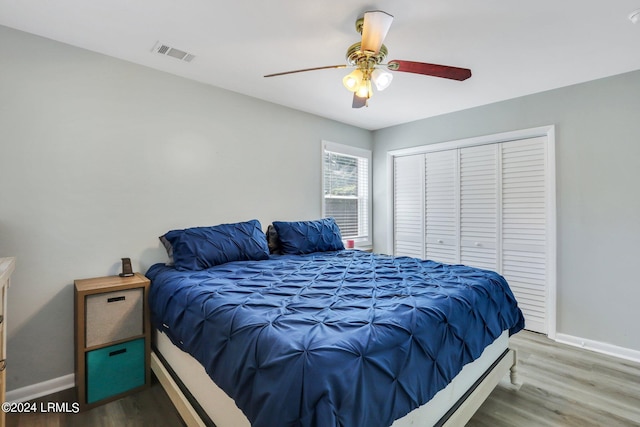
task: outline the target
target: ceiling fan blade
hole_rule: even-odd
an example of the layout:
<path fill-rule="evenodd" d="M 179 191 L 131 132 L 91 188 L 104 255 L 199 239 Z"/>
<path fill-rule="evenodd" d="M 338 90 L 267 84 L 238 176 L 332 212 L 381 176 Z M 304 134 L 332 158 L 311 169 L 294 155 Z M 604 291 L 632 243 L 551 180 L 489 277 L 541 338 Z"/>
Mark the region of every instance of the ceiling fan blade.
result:
<path fill-rule="evenodd" d="M 367 98 L 360 97 L 358 96 L 354 93 L 352 105 L 352 108 L 361 108 L 365 106 L 366 106 L 367 100 Z"/>
<path fill-rule="evenodd" d="M 470 78 L 472 74 L 470 69 L 448 66 L 418 62 L 399 60 L 391 60 L 387 65 L 388 69 L 392 71 L 399 71 L 427 75 L 461 81 Z"/>
<path fill-rule="evenodd" d="M 332 69 L 347 68 L 347 65 L 334 65 L 330 66 L 326 66 L 311 68 L 295 70 L 265 75 L 264 77 L 272 77 L 284 75 L 297 73 L 311 71 L 327 69 Z"/>
<path fill-rule="evenodd" d="M 364 12 L 364 21 L 362 31 L 362 38 L 361 47 L 362 51 L 370 51 L 377 55 L 388 32 L 393 20 L 393 16 L 383 11 L 375 10 L 377 11 Z"/>

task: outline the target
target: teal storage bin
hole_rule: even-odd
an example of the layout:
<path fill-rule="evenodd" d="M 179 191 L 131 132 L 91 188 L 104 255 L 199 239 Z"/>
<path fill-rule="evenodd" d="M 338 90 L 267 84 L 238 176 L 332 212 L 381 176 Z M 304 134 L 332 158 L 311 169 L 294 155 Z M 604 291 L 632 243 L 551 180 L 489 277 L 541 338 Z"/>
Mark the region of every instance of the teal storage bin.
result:
<path fill-rule="evenodd" d="M 130 390 L 145 384 L 145 348 L 144 337 L 135 340 L 95 350 L 86 353 L 87 385 L 87 403 L 91 404 L 98 401 Z"/>

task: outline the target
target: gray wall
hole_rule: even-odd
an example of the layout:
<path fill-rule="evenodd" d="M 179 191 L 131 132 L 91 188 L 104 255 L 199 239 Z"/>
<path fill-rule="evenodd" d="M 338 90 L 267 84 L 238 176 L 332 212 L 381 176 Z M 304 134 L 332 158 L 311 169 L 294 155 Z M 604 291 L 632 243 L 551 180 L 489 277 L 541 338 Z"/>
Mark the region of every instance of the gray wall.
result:
<path fill-rule="evenodd" d="M 171 229 L 258 218 L 265 228 L 272 220 L 311 219 L 321 215 L 321 139 L 371 148 L 372 134 L 366 131 L 34 36 L 0 26 L 0 229 L 0 256 L 18 256 L 18 262 L 8 301 L 8 391 L 73 373 L 73 279 L 117 274 L 121 257 L 130 257 L 136 270 L 144 272 L 151 264 L 167 259 L 156 237 Z"/>
<path fill-rule="evenodd" d="M 390 150 L 547 125 L 556 124 L 557 219 L 558 269 L 557 283 L 558 303 L 557 332 L 640 351 L 640 334 L 638 330 L 638 304 L 640 300 L 640 277 L 637 273 L 640 249 L 640 71 L 626 74 L 423 120 L 374 132 L 374 239 L 376 251 L 385 252 L 391 236 L 387 235 L 388 214 L 386 152 Z"/>

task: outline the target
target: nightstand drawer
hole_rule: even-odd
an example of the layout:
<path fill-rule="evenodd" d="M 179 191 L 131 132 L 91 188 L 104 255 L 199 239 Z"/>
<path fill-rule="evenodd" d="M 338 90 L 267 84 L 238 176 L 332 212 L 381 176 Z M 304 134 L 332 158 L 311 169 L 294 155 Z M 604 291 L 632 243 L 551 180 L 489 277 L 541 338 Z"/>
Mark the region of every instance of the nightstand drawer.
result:
<path fill-rule="evenodd" d="M 87 403 L 90 404 L 144 385 L 145 381 L 145 343 L 143 338 L 87 352 L 86 357 L 87 379 Z"/>
<path fill-rule="evenodd" d="M 90 295 L 86 296 L 86 347 L 92 347 L 143 334 L 143 288 L 127 290 Z"/>

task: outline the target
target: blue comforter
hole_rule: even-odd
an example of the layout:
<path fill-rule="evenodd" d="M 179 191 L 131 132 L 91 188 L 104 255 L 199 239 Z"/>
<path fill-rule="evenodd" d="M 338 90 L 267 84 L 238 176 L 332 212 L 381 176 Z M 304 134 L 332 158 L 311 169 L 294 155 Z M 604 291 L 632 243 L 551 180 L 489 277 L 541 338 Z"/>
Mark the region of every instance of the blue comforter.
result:
<path fill-rule="evenodd" d="M 153 265 L 146 274 L 151 279 L 150 302 L 153 324 L 179 347 L 199 360 L 216 384 L 232 397 L 254 427 L 301 426 L 327 427 L 332 426 L 386 426 L 428 401 L 468 363 L 479 357 L 485 347 L 507 329 L 513 334 L 524 327 L 524 319 L 506 282 L 498 273 L 458 265 L 454 266 L 404 257 L 397 258 L 355 251 L 338 251 L 273 257 L 269 260 L 232 262 L 200 271 L 180 271 L 162 264 Z"/>

